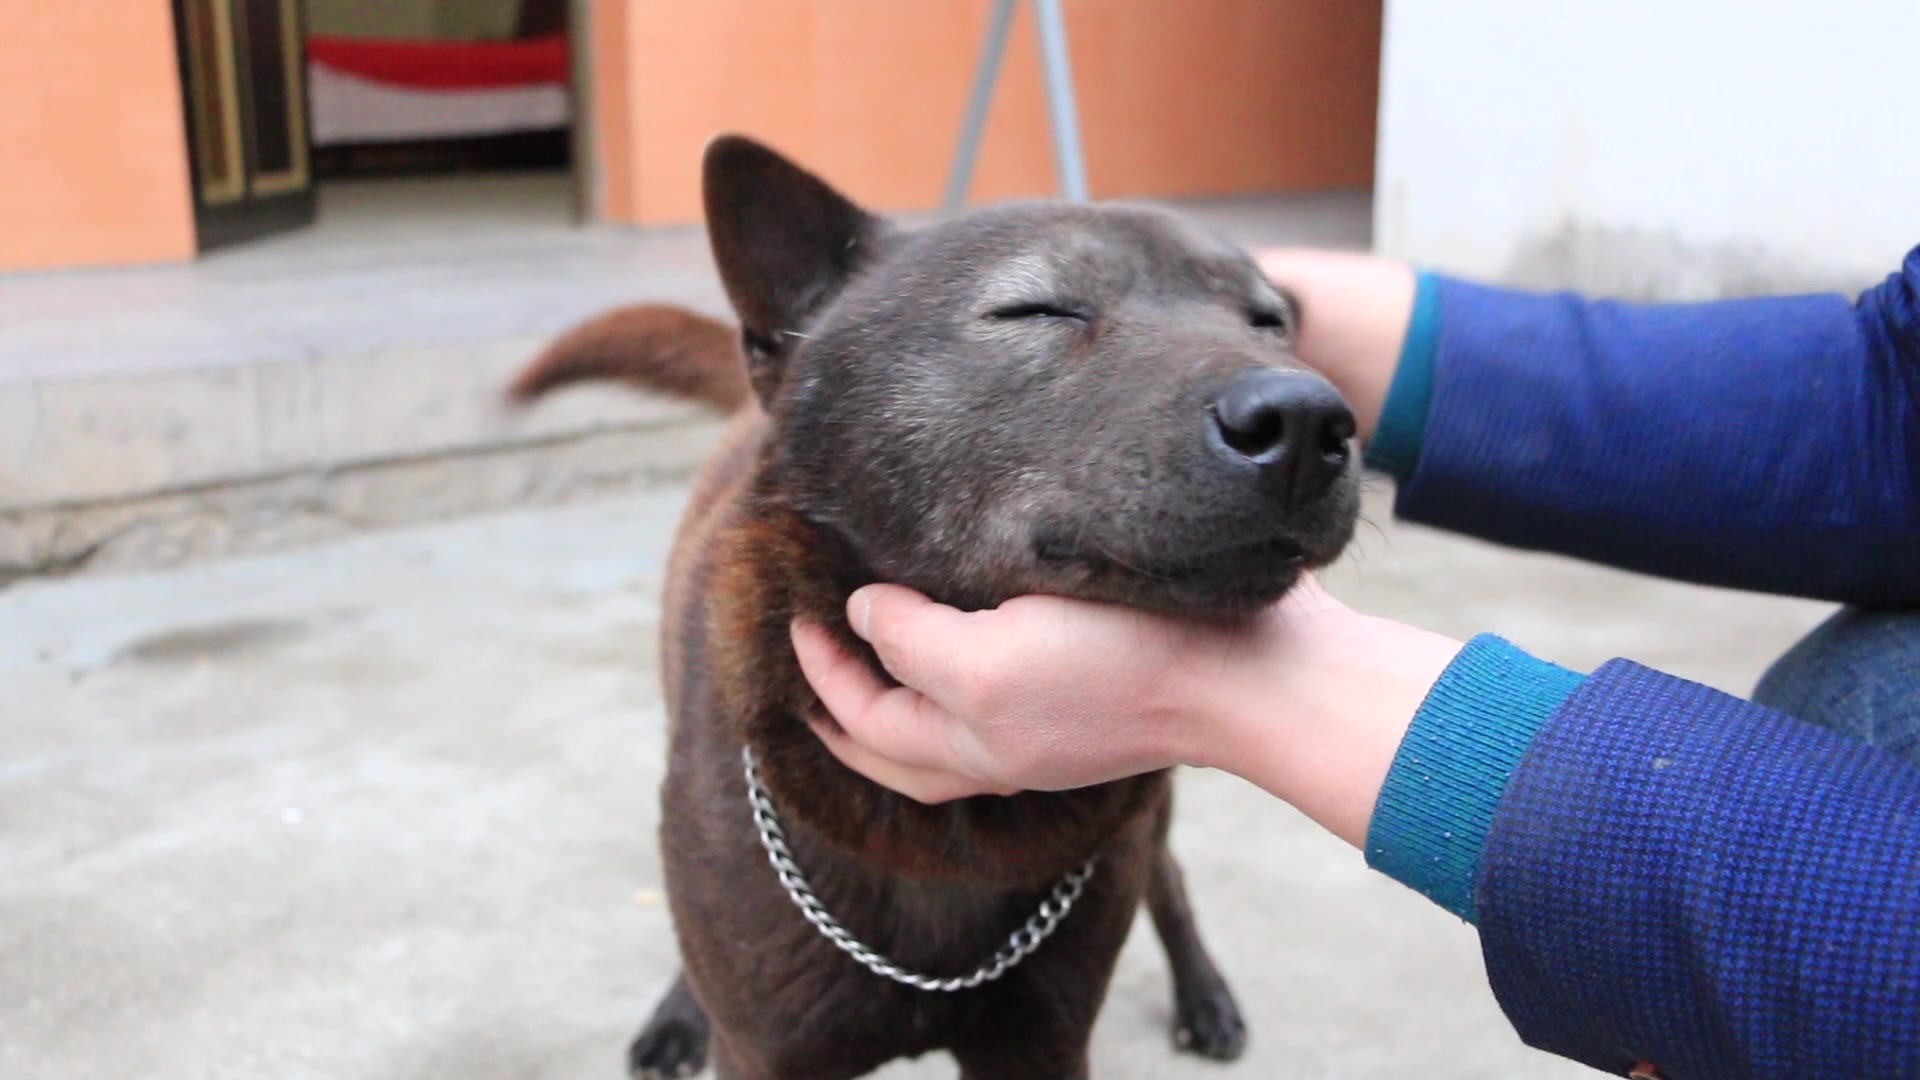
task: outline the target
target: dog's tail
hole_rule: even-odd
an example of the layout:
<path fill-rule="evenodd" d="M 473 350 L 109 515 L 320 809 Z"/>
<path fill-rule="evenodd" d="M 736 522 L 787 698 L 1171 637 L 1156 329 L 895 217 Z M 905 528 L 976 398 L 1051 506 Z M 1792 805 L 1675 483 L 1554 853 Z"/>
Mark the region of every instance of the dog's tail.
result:
<path fill-rule="evenodd" d="M 521 373 L 508 390 L 510 400 L 524 405 L 559 387 L 590 381 L 619 381 L 645 390 L 674 396 L 729 413 L 743 406 L 751 396 L 737 330 L 723 322 L 680 307 L 648 304 L 619 308 L 572 329 L 552 344 Z"/>

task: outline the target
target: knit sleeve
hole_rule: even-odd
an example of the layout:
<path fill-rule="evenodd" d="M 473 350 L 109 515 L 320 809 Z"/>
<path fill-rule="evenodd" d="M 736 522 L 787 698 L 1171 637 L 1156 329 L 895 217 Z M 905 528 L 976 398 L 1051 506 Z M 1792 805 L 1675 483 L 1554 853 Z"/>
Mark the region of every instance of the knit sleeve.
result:
<path fill-rule="evenodd" d="M 1547 550 L 1684 580 L 1878 606 L 1920 604 L 1920 399 L 1920 251 L 1917 247 L 1900 272 L 1851 303 L 1841 296 L 1807 296 L 1669 305 L 1629 304 L 1491 288 L 1445 277 L 1423 277 L 1415 305 L 1431 304 L 1428 338 L 1410 332 L 1368 460 L 1399 478 L 1398 515 L 1513 546 Z"/>
<path fill-rule="evenodd" d="M 1920 781 L 1920 771 L 1894 755 L 1699 685 L 1616 660 L 1581 683 L 1536 734 L 1508 781 L 1487 835 L 1474 894 L 1489 982 L 1508 1017 L 1528 1044 L 1619 1074 L 1644 1060 L 1672 1077 L 1920 1076 Z"/>

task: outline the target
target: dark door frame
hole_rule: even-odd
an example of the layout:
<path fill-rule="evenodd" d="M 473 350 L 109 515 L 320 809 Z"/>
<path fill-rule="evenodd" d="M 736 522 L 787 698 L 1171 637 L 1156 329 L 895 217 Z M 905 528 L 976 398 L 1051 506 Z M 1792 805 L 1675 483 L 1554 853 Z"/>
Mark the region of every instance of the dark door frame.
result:
<path fill-rule="evenodd" d="M 265 0 L 277 5 L 280 27 L 277 55 L 284 64 L 289 160 L 280 171 L 262 171 L 257 126 L 260 86 L 253 69 L 256 54 L 248 25 L 248 0 L 172 0 L 176 29 L 176 47 L 187 132 L 197 245 L 203 251 L 305 226 L 316 218 L 316 201 L 311 165 L 309 98 L 305 52 L 304 6 L 301 0 Z M 228 165 L 224 175 L 216 171 L 206 151 L 216 138 Z M 210 20 L 211 41 L 202 37 L 196 19 L 203 15 Z M 206 115 L 204 109 L 218 109 L 218 119 Z"/>

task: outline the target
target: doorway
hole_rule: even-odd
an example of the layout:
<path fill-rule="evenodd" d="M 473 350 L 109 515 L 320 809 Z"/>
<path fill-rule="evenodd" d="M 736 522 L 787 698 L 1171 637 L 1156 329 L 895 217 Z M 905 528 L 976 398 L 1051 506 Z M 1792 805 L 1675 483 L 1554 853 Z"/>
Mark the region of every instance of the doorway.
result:
<path fill-rule="evenodd" d="M 197 244 L 203 250 L 298 228 L 315 219 L 315 197 L 310 157 L 300 0 L 174 0 L 178 57 L 185 108 Z"/>
<path fill-rule="evenodd" d="M 576 170 L 579 128 L 570 0 L 187 0 L 173 0 L 187 117 L 198 247 L 202 252 L 309 227 L 321 232 L 360 233 L 392 206 L 430 207 L 443 229 L 500 227 L 505 213 L 579 221 L 582 209 Z"/>

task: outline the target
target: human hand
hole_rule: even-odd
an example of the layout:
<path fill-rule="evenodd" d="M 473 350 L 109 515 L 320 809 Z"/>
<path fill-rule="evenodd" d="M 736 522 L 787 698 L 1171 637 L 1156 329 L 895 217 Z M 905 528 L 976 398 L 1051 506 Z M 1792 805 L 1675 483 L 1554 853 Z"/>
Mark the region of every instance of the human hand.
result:
<path fill-rule="evenodd" d="M 1292 802 L 1344 838 L 1358 844 L 1390 761 L 1417 705 L 1461 644 L 1413 628 L 1356 614 L 1326 593 L 1309 576 L 1277 604 L 1238 626 L 1207 625 L 1116 607 L 1054 597 L 1021 597 L 990 611 L 961 613 L 899 586 L 871 586 L 854 593 L 848 608 L 853 627 L 903 686 L 890 688 L 816 626 L 796 624 L 792 636 L 803 670 L 842 730 L 814 725 L 826 745 L 849 767 L 924 803 L 1027 789 L 1056 790 L 1098 783 L 1182 763 L 1227 769 Z"/>
<path fill-rule="evenodd" d="M 1299 300 L 1300 311 L 1296 353 L 1302 362 L 1320 372 L 1343 394 L 1354 414 L 1359 438 L 1365 443 L 1377 427 L 1409 327 L 1416 290 L 1415 270 L 1404 262 L 1358 253 L 1305 249 L 1264 249 L 1253 252 L 1264 273 L 1278 286 Z"/>
<path fill-rule="evenodd" d="M 1186 685 L 1189 653 L 1218 631 L 1150 616 L 1138 610 L 1048 596 L 1020 597 L 992 610 L 967 613 L 941 605 L 903 586 L 879 585 L 859 590 L 849 599 L 848 616 L 855 632 L 873 645 L 885 668 L 905 685 L 889 688 L 861 661 L 840 648 L 818 627 L 796 624 L 793 642 L 803 670 L 843 730 L 814 725 L 831 750 L 855 770 L 924 802 L 1027 789 L 1056 790 L 1083 786 L 1172 765 L 1189 756 L 1181 728 L 1191 722 L 1194 700 Z"/>

